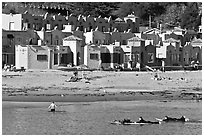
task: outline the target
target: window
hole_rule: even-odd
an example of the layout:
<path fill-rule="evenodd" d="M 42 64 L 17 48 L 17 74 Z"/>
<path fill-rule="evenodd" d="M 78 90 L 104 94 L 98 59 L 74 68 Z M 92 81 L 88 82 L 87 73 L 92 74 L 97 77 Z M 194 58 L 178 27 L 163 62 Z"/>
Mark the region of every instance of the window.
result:
<path fill-rule="evenodd" d="M 113 63 L 118 63 L 119 65 L 120 61 L 120 54 L 118 53 L 113 53 Z"/>
<path fill-rule="evenodd" d="M 28 27 L 28 23 L 26 22 L 24 23 L 23 24 L 23 28 L 26 30 Z"/>
<path fill-rule="evenodd" d="M 90 59 L 97 60 L 99 59 L 98 54 L 96 53 L 91 53 L 90 55 Z"/>
<path fill-rule="evenodd" d="M 9 22 L 9 30 L 14 30 L 14 22 Z"/>
<path fill-rule="evenodd" d="M 131 54 L 132 61 L 136 61 L 136 57 L 135 54 Z"/>
<path fill-rule="evenodd" d="M 83 26 L 79 26 L 79 30 L 82 31 L 83 31 Z"/>
<path fill-rule="evenodd" d="M 121 25 L 120 30 L 121 33 L 123 31 L 123 27 Z"/>
<path fill-rule="evenodd" d="M 125 61 L 125 62 L 129 62 L 130 60 L 130 54 L 126 54 L 124 55 Z"/>
<path fill-rule="evenodd" d="M 109 30 L 109 32 L 112 32 L 113 28 L 111 23 Z"/>
<path fill-rule="evenodd" d="M 148 53 L 148 63 L 154 63 L 154 53 Z"/>
<path fill-rule="evenodd" d="M 111 63 L 111 54 L 109 53 L 101 53 L 101 57 L 102 63 Z"/>
<path fill-rule="evenodd" d="M 89 33 L 91 31 L 92 27 L 91 25 L 90 25 L 87 30 Z"/>
<path fill-rule="evenodd" d="M 105 32 L 105 28 L 106 30 L 105 26 L 102 26 L 102 32 Z"/>
<path fill-rule="evenodd" d="M 46 29 L 49 30 L 51 29 L 51 24 L 46 24 Z"/>
<path fill-rule="evenodd" d="M 55 43 L 55 45 L 59 45 L 59 40 L 56 40 Z"/>
<path fill-rule="evenodd" d="M 122 43 L 122 45 L 127 45 L 127 41 L 125 40 L 123 40 Z"/>
<path fill-rule="evenodd" d="M 58 63 L 58 54 L 56 52 L 54 55 L 54 65 L 57 65 Z"/>
<path fill-rule="evenodd" d="M 12 34 L 8 34 L 7 37 L 7 39 L 8 37 L 7 42 L 10 47 L 13 43 L 14 45 L 13 41 L 14 43 L 14 36 Z"/>
<path fill-rule="evenodd" d="M 136 55 L 136 61 L 139 62 L 140 56 L 140 54 L 138 52 Z"/>
<path fill-rule="evenodd" d="M 34 31 L 35 30 L 37 25 L 34 23 L 33 26 Z"/>
<path fill-rule="evenodd" d="M 22 42 L 22 38 L 17 38 L 17 42 L 20 43 Z"/>
<path fill-rule="evenodd" d="M 47 61 L 47 55 L 37 55 L 37 60 L 40 61 Z"/>
<path fill-rule="evenodd" d="M 199 59 L 199 52 L 198 54 L 197 52 L 195 56 L 198 61 Z"/>
<path fill-rule="evenodd" d="M 95 44 L 100 44 L 100 40 L 95 40 Z"/>
<path fill-rule="evenodd" d="M 30 28 L 30 23 L 28 23 L 28 28 Z"/>

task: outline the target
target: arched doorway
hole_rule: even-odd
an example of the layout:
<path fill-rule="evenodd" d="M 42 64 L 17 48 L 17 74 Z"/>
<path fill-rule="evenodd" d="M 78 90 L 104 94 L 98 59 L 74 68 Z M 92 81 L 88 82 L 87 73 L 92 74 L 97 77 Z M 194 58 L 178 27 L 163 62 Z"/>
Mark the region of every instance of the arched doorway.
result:
<path fill-rule="evenodd" d="M 144 65 L 144 54 L 145 53 L 141 52 L 140 63 L 140 67 L 143 67 Z"/>
<path fill-rule="evenodd" d="M 71 53 L 61 54 L 61 64 L 67 65 L 68 64 L 72 64 L 73 67 L 73 52 L 69 52 Z"/>
<path fill-rule="evenodd" d="M 80 52 L 78 52 L 77 55 L 77 66 L 80 65 L 80 58 L 81 60 L 80 56 Z"/>

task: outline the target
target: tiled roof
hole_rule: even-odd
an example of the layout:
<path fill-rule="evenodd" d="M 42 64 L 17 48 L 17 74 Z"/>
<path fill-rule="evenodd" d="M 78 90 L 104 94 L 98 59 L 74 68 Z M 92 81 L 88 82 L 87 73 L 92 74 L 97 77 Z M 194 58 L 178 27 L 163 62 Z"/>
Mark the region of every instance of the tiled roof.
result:
<path fill-rule="evenodd" d="M 127 40 L 129 41 L 145 41 L 145 40 L 140 38 L 136 36 L 137 37 L 133 37 L 129 39 Z"/>
<path fill-rule="evenodd" d="M 156 28 L 151 28 L 153 29 L 149 29 L 145 31 L 144 32 L 144 33 L 148 33 L 157 31 L 158 32 L 162 32 L 160 30 Z"/>
<path fill-rule="evenodd" d="M 202 43 L 202 39 L 193 39 L 195 40 L 191 41 L 191 43 L 197 43 L 195 44 L 199 43 L 198 44 Z"/>
<path fill-rule="evenodd" d="M 170 39 L 166 39 L 166 40 L 162 42 L 171 42 L 169 43 L 174 42 L 180 42 L 180 41 L 172 38 L 168 38 Z"/>
<path fill-rule="evenodd" d="M 138 18 L 138 17 L 132 14 L 131 14 L 126 17 L 127 18 Z"/>
<path fill-rule="evenodd" d="M 174 31 L 179 32 L 186 31 L 183 29 L 178 27 L 174 27 Z"/>
<path fill-rule="evenodd" d="M 115 21 L 118 22 L 124 22 L 124 20 L 120 18 L 116 18 Z"/>
<path fill-rule="evenodd" d="M 41 46 L 30 46 L 36 50 L 44 50 L 46 49 Z"/>
<path fill-rule="evenodd" d="M 76 40 L 81 41 L 82 39 L 77 37 L 73 35 L 72 35 L 70 36 L 69 36 L 63 39 L 63 40 L 74 41 L 78 41 Z"/>
<path fill-rule="evenodd" d="M 192 46 L 195 47 L 199 46 L 200 48 L 202 45 L 202 39 L 196 39 L 196 38 L 192 40 L 191 43 Z"/>

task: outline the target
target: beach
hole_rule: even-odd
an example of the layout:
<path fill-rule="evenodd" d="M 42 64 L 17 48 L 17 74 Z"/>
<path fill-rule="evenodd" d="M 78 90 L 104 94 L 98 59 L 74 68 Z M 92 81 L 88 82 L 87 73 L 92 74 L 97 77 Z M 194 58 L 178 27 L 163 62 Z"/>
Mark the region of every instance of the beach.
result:
<path fill-rule="evenodd" d="M 132 72 L 134 71 L 126 72 L 102 71 L 78 71 L 78 76 L 79 80 L 76 82 L 67 82 L 73 74 L 73 71 L 47 70 L 28 70 L 24 72 L 2 72 L 2 101 L 33 101 L 42 102 L 51 101 L 70 102 L 74 102 L 103 101 L 119 101 L 142 100 L 153 100 L 151 99 L 160 100 L 195 100 L 198 95 L 201 100 L 202 90 L 202 71 L 179 71 L 157 72 Z M 154 78 L 156 74 L 160 77 L 159 81 Z"/>

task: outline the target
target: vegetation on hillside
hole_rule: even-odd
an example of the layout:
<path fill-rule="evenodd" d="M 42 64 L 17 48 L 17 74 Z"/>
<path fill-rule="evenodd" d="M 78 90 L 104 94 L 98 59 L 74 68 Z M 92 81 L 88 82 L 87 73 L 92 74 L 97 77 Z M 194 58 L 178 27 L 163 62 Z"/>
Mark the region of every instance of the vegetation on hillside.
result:
<path fill-rule="evenodd" d="M 97 16 L 106 17 L 112 16 L 113 19 L 119 17 L 124 17 L 132 13 L 140 18 L 140 24 L 145 26 L 149 24 L 149 18 L 151 17 L 152 24 L 162 23 L 165 24 L 167 23 L 174 26 L 180 26 L 187 29 L 193 29 L 197 30 L 199 25 L 201 25 L 201 20 L 202 14 L 201 10 L 202 7 L 201 2 L 53 2 L 2 2 L 2 13 L 23 13 L 27 11 L 32 14 L 45 14 L 47 11 L 51 14 L 56 14 L 60 13 L 63 15 L 68 15 L 72 14 L 76 16 L 80 14 L 86 16 L 90 15 L 94 17 L 99 17 Z"/>

